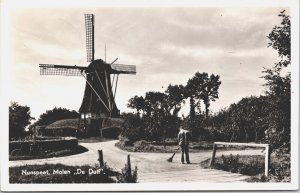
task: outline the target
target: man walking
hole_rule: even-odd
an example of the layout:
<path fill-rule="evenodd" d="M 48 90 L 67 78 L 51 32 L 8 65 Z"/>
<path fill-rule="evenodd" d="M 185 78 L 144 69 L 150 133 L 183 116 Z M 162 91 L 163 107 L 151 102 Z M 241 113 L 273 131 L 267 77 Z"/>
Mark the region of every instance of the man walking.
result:
<path fill-rule="evenodd" d="M 180 126 L 180 130 L 178 134 L 178 139 L 179 145 L 181 149 L 182 154 L 181 155 L 181 163 L 184 164 L 184 155 L 185 153 L 186 163 L 189 164 L 190 164 L 189 155 L 188 147 L 189 145 L 189 141 L 191 136 L 188 130 L 186 130 L 181 127 Z"/>

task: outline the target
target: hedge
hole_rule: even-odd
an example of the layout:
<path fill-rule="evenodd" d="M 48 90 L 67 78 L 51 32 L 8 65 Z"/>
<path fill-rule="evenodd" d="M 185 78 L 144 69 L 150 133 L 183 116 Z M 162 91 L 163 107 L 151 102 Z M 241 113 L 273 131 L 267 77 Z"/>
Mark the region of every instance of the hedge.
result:
<path fill-rule="evenodd" d="M 76 138 L 71 137 L 67 137 L 65 138 L 47 139 L 40 140 L 36 140 L 36 145 L 40 147 L 44 150 L 60 150 L 73 148 L 77 146 L 78 146 L 78 139 Z M 25 151 L 29 151 L 30 147 L 30 145 L 34 143 L 33 140 L 27 141 L 13 141 L 9 142 L 9 153 L 16 149 L 21 149 Z"/>

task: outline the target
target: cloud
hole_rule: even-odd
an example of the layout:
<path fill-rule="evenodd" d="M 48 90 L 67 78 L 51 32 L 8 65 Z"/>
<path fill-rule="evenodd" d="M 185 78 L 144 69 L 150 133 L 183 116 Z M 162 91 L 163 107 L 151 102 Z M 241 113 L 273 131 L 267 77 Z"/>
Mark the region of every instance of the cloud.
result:
<path fill-rule="evenodd" d="M 210 106 L 216 112 L 219 108 L 228 106 L 246 96 L 263 94 L 263 80 L 259 78 L 263 67 L 268 67 L 278 60 L 276 52 L 267 46 L 268 42 L 267 36 L 273 27 L 281 21 L 277 14 L 284 8 L 269 7 L 263 8 L 256 7 L 252 8 L 243 7 L 235 8 L 181 7 L 183 8 L 105 8 L 83 9 L 17 9 L 11 11 L 11 55 L 13 63 L 9 67 L 11 75 L 11 98 L 18 101 L 23 102 L 32 108 L 33 115 L 37 117 L 46 110 L 55 106 L 60 106 L 77 110 L 81 103 L 85 82 L 81 77 L 39 76 L 38 64 L 43 63 L 87 66 L 86 58 L 84 13 L 95 13 L 95 58 L 104 58 L 104 45 L 107 47 L 106 58 L 108 62 L 118 58 L 117 63 L 135 65 L 137 66 L 137 76 L 121 75 L 119 81 L 116 102 L 121 111 L 128 111 L 126 105 L 129 98 L 135 95 L 141 95 L 150 90 L 164 91 L 169 84 L 184 84 L 198 71 L 212 73 L 220 75 L 222 83 L 220 89 L 219 99 Z"/>

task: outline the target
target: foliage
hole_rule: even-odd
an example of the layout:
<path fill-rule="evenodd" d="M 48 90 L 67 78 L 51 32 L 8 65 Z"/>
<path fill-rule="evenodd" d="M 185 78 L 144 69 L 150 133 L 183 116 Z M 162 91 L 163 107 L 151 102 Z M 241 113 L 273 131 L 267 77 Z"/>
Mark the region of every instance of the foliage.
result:
<path fill-rule="evenodd" d="M 11 102 L 9 109 L 9 137 L 10 139 L 22 137 L 24 136 L 25 128 L 27 126 L 31 123 L 29 122 L 34 119 L 30 114 L 30 109 L 29 107 L 20 105 L 16 102 Z"/>
<path fill-rule="evenodd" d="M 263 155 L 237 155 L 235 156 L 231 154 L 227 156 L 222 155 L 221 157 L 216 157 L 215 162 L 212 168 L 222 170 L 229 171 L 234 173 L 238 173 L 246 175 L 253 176 L 247 181 L 252 182 L 290 182 L 291 178 L 290 163 L 290 154 L 286 154 L 282 152 L 276 152 L 276 154 L 271 157 L 271 161 L 269 171 L 269 175 L 267 178 L 264 174 L 265 171 L 264 164 L 265 159 Z M 201 166 L 205 168 L 209 168 L 210 159 L 208 159 L 202 162 L 201 161 Z"/>
<path fill-rule="evenodd" d="M 22 155 L 25 154 L 25 155 L 29 154 L 30 150 L 33 145 L 38 147 L 40 147 L 38 148 L 46 151 L 53 150 L 57 150 L 72 149 L 78 147 L 78 140 L 77 138 L 73 138 L 69 137 L 67 138 L 56 138 L 42 139 L 44 140 L 39 139 L 35 141 L 35 145 L 33 140 L 19 141 L 10 141 L 9 146 L 9 153 L 17 149 L 22 150 Z"/>
<path fill-rule="evenodd" d="M 286 147 L 290 147 L 290 143 L 291 125 L 290 126 L 291 116 L 290 112 L 291 110 L 291 74 L 289 73 L 284 76 L 280 76 L 278 68 L 274 68 L 273 70 L 271 69 L 264 71 L 266 74 L 263 78 L 268 82 L 264 85 L 268 88 L 267 89 L 266 93 L 269 97 L 269 105 L 270 109 L 268 115 L 264 121 L 270 125 L 266 131 L 266 141 L 272 144 L 272 150 L 281 147 L 281 146 Z"/>
<path fill-rule="evenodd" d="M 16 167 L 9 167 L 9 182 L 12 183 L 26 183 L 24 184 L 31 183 L 114 183 L 116 182 L 112 177 L 120 175 L 108 167 L 106 165 L 102 168 L 87 166 L 70 166 L 59 164 L 45 164 L 43 165 L 28 165 Z M 49 171 L 49 175 L 34 175 L 21 175 L 23 170 L 32 171 Z M 53 174 L 53 170 L 70 171 L 70 174 Z M 89 174 L 90 168 L 94 171 L 100 171 L 96 174 Z M 85 171 L 84 175 L 83 173 L 76 175 L 78 169 Z"/>
<path fill-rule="evenodd" d="M 203 114 L 200 114 L 192 116 L 191 115 L 185 118 L 184 119 L 182 125 L 182 126 L 190 131 L 191 131 L 192 137 L 194 139 L 198 138 L 199 136 L 202 140 L 206 139 L 207 134 L 206 136 L 204 129 L 205 127 L 205 116 Z"/>
<path fill-rule="evenodd" d="M 221 81 L 219 80 L 220 76 L 218 75 L 211 74 L 210 76 L 206 73 L 201 73 L 197 72 L 191 79 L 189 79 L 185 88 L 186 92 L 186 97 L 190 97 L 191 112 L 190 113 L 191 117 L 193 117 L 195 110 L 192 108 L 195 108 L 194 104 L 195 101 L 198 106 L 199 104 L 200 106 L 200 100 L 203 100 L 203 102 L 205 106 L 205 115 L 208 116 L 209 112 L 210 102 L 213 101 L 218 98 L 218 91 L 220 84 L 221 86 Z"/>
<path fill-rule="evenodd" d="M 140 140 L 144 135 L 144 133 L 145 127 L 141 117 L 138 116 L 134 114 L 124 114 L 124 121 L 120 135 L 120 141 L 127 144 L 123 144 L 126 145 L 131 145 L 136 141 Z"/>
<path fill-rule="evenodd" d="M 269 45 L 273 47 L 278 53 L 281 59 L 281 61 L 275 64 L 275 67 L 268 69 L 264 69 L 263 73 L 265 73 L 263 77 L 266 81 L 265 85 L 266 89 L 266 95 L 269 96 L 270 108 L 269 116 L 265 120 L 269 126 L 266 132 L 266 141 L 270 143 L 272 151 L 278 148 L 284 148 L 288 151 L 290 151 L 290 146 L 291 124 L 290 126 L 291 118 L 290 112 L 291 110 L 291 75 L 288 69 L 282 70 L 290 64 L 291 60 L 290 27 L 290 19 L 288 15 L 287 16 L 284 9 L 279 15 L 282 19 L 281 25 L 274 27 L 268 37 L 271 42 Z"/>
<path fill-rule="evenodd" d="M 228 108 L 222 109 L 218 112 L 211 116 L 204 118 L 203 119 L 202 123 L 197 123 L 202 125 L 203 129 L 201 132 L 202 135 L 206 135 L 204 139 L 214 141 L 218 140 L 227 141 L 234 141 L 247 142 L 254 141 L 258 142 L 263 140 L 265 136 L 264 133 L 268 126 L 266 122 L 266 117 L 269 116 L 270 110 L 269 97 L 265 96 L 249 96 L 241 99 L 238 103 L 230 105 Z"/>
<path fill-rule="evenodd" d="M 137 183 L 137 166 L 134 167 L 136 168 L 132 171 L 130 171 L 129 172 L 128 167 L 125 163 L 125 167 L 121 169 L 121 174 L 117 176 L 118 183 Z"/>
<path fill-rule="evenodd" d="M 183 103 L 184 105 L 184 86 L 182 85 L 172 85 L 170 83 L 166 91 L 165 92 L 167 96 L 167 103 L 170 108 L 171 111 L 173 111 L 172 115 L 177 117 L 178 115 L 178 113 L 181 109 Z"/>
<path fill-rule="evenodd" d="M 285 10 L 282 10 L 278 16 L 283 18 L 282 19 L 281 23 L 279 26 L 275 25 L 275 26 L 267 37 L 270 40 L 269 45 L 270 46 L 277 51 L 279 56 L 282 60 L 276 64 L 276 67 L 285 67 L 289 65 L 291 61 L 291 35 L 290 37 L 291 29 L 290 18 L 285 12 Z"/>
<path fill-rule="evenodd" d="M 39 119 L 35 123 L 34 125 L 42 126 L 43 125 L 47 126 L 48 125 L 55 122 L 56 121 L 64 119 L 74 119 L 79 118 L 79 113 L 73 110 L 71 112 L 69 109 L 63 108 L 58 108 L 56 107 L 51 110 L 48 110 L 44 113 L 40 115 Z"/>
<path fill-rule="evenodd" d="M 134 109 L 136 109 L 139 116 L 140 112 L 140 111 L 144 111 L 145 109 L 145 99 L 141 96 L 134 96 L 134 97 L 130 99 L 127 105 L 127 107 Z"/>
<path fill-rule="evenodd" d="M 240 173 L 246 175 L 252 176 L 264 173 L 264 156 L 251 156 L 253 157 L 245 156 L 240 156 L 238 155 L 234 156 L 231 154 L 227 156 L 222 155 L 221 158 L 218 158 L 213 166 L 213 168 L 219 169 L 232 172 L 235 173 Z"/>
<path fill-rule="evenodd" d="M 153 150 L 153 145 L 149 144 L 148 143 L 148 142 L 144 140 L 141 140 L 134 143 L 134 151 L 137 152 L 148 152 L 152 150 Z"/>
<path fill-rule="evenodd" d="M 76 146 L 78 147 L 69 148 L 61 150 L 50 150 L 36 149 L 34 152 L 34 154 L 32 151 L 17 149 L 12 151 L 10 157 L 9 155 L 9 159 L 10 161 L 15 160 L 21 160 L 40 159 L 56 157 L 59 157 L 73 155 L 82 153 L 87 151 L 89 150 L 82 146 Z"/>
<path fill-rule="evenodd" d="M 175 137 L 178 128 L 180 123 L 180 118 L 178 118 L 178 112 L 180 109 L 183 102 L 182 86 L 175 85 L 175 86 L 170 85 L 165 93 L 151 91 L 146 93 L 145 97 L 141 97 L 135 96 L 129 100 L 128 107 L 134 108 L 137 112 L 137 116 L 129 116 L 125 117 L 126 124 L 123 125 L 123 136 L 127 136 L 128 139 L 133 142 L 137 140 L 137 139 L 158 140 L 164 139 L 168 137 Z M 182 93 L 177 93 L 177 91 L 180 92 Z M 132 136 L 136 136 L 135 138 Z"/>

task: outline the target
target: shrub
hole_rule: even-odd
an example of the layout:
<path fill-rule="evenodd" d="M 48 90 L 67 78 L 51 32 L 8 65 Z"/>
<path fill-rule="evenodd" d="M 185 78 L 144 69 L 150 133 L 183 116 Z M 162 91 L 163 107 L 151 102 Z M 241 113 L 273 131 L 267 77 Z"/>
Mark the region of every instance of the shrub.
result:
<path fill-rule="evenodd" d="M 50 139 L 36 140 L 36 145 L 44 150 L 58 150 L 74 148 L 74 147 L 78 146 L 78 140 L 75 138 L 68 137 L 66 138 L 58 138 Z M 22 154 L 29 154 L 30 146 L 34 143 L 32 140 L 28 141 L 13 141 L 9 142 L 9 152 L 11 153 L 13 150 L 18 149 L 22 150 Z"/>
<path fill-rule="evenodd" d="M 139 152 L 152 152 L 154 149 L 153 145 L 149 144 L 147 141 L 143 140 L 139 141 L 138 141 L 134 143 L 134 151 Z"/>
<path fill-rule="evenodd" d="M 122 126 L 121 136 L 120 140 L 122 140 L 129 145 L 133 145 L 134 142 L 140 140 L 143 135 L 143 122 L 139 116 L 131 114 L 126 114 L 124 118 L 124 122 Z"/>
<path fill-rule="evenodd" d="M 235 173 L 239 173 L 252 176 L 264 173 L 264 156 L 255 156 L 251 157 L 247 156 L 240 156 L 238 155 L 234 156 L 231 154 L 227 156 L 222 155 L 221 158 L 216 158 L 215 163 L 212 167 L 216 169 L 219 169 L 232 172 Z"/>
<path fill-rule="evenodd" d="M 127 164 L 124 165 L 126 166 L 122 169 L 121 174 L 117 176 L 118 183 L 136 183 L 137 181 L 137 166 L 134 167 L 136 168 L 132 171 L 129 171 Z"/>
<path fill-rule="evenodd" d="M 239 173 L 252 176 L 251 178 L 246 181 L 253 182 L 291 182 L 290 158 L 290 154 L 281 154 L 279 155 L 275 155 L 271 157 L 271 162 L 269 171 L 269 175 L 267 178 L 264 174 L 265 170 L 264 165 L 264 156 L 260 155 L 250 156 L 231 156 L 233 155 L 226 156 L 222 155 L 221 157 L 215 157 L 215 163 L 211 168 L 218 169 Z M 206 161 L 201 162 L 201 166 L 205 168 L 209 168 L 208 164 L 210 163 L 210 159 L 204 160 Z"/>

